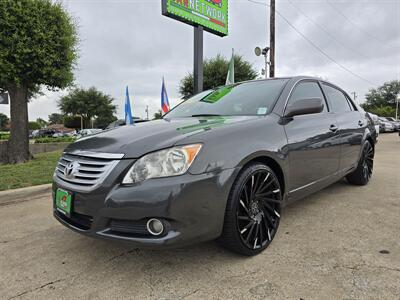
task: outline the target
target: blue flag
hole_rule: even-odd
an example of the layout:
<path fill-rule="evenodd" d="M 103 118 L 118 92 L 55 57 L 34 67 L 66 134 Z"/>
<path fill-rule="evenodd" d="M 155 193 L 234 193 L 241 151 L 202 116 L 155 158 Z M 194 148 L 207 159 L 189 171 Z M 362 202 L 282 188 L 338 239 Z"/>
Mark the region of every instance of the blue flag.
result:
<path fill-rule="evenodd" d="M 162 81 L 161 98 L 161 107 L 163 114 L 167 113 L 170 109 L 168 97 L 167 92 L 165 87 L 164 76 Z"/>
<path fill-rule="evenodd" d="M 131 125 L 135 122 L 133 120 L 131 108 L 129 94 L 128 89 L 128 85 L 126 88 L 125 111 L 125 119 L 126 125 Z"/>

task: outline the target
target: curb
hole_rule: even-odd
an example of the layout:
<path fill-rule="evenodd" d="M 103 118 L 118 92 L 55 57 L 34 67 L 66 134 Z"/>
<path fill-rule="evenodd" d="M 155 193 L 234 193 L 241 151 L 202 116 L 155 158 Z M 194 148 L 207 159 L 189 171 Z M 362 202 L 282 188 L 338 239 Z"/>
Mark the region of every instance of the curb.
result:
<path fill-rule="evenodd" d="M 43 184 L 45 185 L 40 185 L 22 188 L 17 189 L 13 189 L 4 191 L 0 191 L 0 207 L 3 206 L 20 202 L 24 202 L 36 198 L 42 194 L 51 192 L 51 190 L 52 184 Z"/>

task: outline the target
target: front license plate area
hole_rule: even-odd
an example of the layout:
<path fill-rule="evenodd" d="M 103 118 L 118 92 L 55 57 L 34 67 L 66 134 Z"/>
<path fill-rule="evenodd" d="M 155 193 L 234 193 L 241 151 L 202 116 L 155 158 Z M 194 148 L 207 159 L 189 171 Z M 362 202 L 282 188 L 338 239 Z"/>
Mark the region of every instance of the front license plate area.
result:
<path fill-rule="evenodd" d="M 71 193 L 61 189 L 57 189 L 56 193 L 56 197 L 55 201 L 56 209 L 60 212 L 70 217 L 72 205 L 72 195 Z"/>

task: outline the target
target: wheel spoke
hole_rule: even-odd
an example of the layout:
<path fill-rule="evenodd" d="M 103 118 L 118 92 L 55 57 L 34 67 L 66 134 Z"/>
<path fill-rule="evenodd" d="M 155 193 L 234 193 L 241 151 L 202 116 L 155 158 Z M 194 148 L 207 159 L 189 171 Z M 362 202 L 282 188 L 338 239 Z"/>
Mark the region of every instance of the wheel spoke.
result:
<path fill-rule="evenodd" d="M 250 214 L 247 207 L 245 205 L 243 201 L 244 200 L 240 200 L 240 203 L 242 207 L 245 211 L 250 218 Z"/>
<path fill-rule="evenodd" d="M 238 214 L 238 220 L 250 221 L 252 219 L 248 216 L 239 216 Z"/>
<path fill-rule="evenodd" d="M 261 224 L 257 223 L 256 228 L 255 235 L 255 239 L 253 249 L 256 249 L 258 238 L 259 231 L 260 225 Z"/>
<path fill-rule="evenodd" d="M 251 226 L 248 234 L 245 240 L 246 243 L 248 243 L 251 235 L 254 229 L 256 223 L 254 221 Z"/>
<path fill-rule="evenodd" d="M 281 201 L 279 200 L 267 197 L 258 197 L 259 199 L 267 202 L 276 203 L 281 203 Z"/>
<path fill-rule="evenodd" d="M 257 192 L 257 193 L 261 193 L 267 189 L 271 184 L 275 182 L 275 180 L 273 179 L 271 180 L 260 187 L 260 188 Z"/>
<path fill-rule="evenodd" d="M 251 226 L 254 224 L 254 221 L 251 220 L 240 232 L 242 234 L 246 232 L 250 227 Z"/>

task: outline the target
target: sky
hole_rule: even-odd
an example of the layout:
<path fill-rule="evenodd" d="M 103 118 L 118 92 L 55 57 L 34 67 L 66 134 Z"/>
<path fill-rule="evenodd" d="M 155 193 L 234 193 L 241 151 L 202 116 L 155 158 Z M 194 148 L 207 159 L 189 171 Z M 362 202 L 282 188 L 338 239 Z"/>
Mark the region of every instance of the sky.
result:
<path fill-rule="evenodd" d="M 77 22 L 80 40 L 79 49 L 79 58 L 75 72 L 75 84 L 85 88 L 93 86 L 113 97 L 117 108 L 117 117 L 123 118 L 125 86 L 129 86 L 133 114 L 143 118 L 148 104 L 150 117 L 160 108 L 161 83 L 164 76 L 171 107 L 180 103 L 179 82 L 193 67 L 193 27 L 161 15 L 161 0 L 62 0 L 65 7 Z M 276 76 L 312 75 L 321 77 L 338 85 L 349 93 L 356 92 L 357 96 L 356 103 L 362 103 L 368 90 L 391 80 L 400 80 L 400 0 L 349 0 L 345 1 L 309 0 L 276 0 Z M 232 47 L 259 71 L 264 67 L 264 59 L 254 55 L 254 47 L 266 47 L 269 43 L 269 15 L 268 0 L 229 0 L 229 35 L 223 38 L 209 33 L 204 33 L 204 57 L 212 57 L 219 54 L 230 58 Z M 29 119 L 34 120 L 39 117 L 45 119 L 53 112 L 59 112 L 56 101 L 68 92 L 64 91 L 46 92 L 29 103 Z M 9 115 L 9 105 L 0 105 L 0 112 Z"/>

